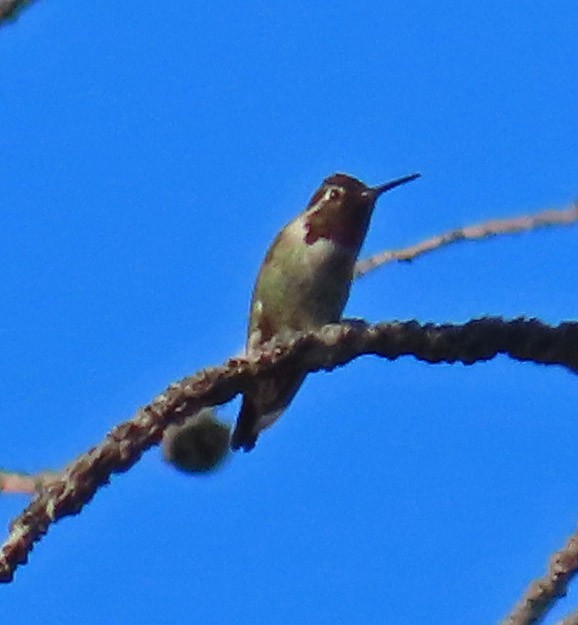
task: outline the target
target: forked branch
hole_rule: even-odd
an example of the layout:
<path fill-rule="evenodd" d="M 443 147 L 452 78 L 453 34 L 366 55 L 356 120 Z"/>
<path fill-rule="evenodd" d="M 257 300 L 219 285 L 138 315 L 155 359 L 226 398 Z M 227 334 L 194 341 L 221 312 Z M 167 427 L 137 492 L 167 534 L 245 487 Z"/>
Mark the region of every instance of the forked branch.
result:
<path fill-rule="evenodd" d="M 222 366 L 205 369 L 170 386 L 148 405 L 137 412 L 134 418 L 115 427 L 101 443 L 71 463 L 61 474 L 43 484 L 42 489 L 21 515 L 12 522 L 10 534 L 0 551 L 0 582 L 10 582 L 18 565 L 25 563 L 33 546 L 57 520 L 80 512 L 102 486 L 108 482 L 112 474 L 126 471 L 137 462 L 144 451 L 159 443 L 165 427 L 196 412 L 205 406 L 222 404 L 247 388 L 253 379 L 268 374 L 284 375 L 288 372 L 330 370 L 343 365 L 362 355 L 371 354 L 392 360 L 407 354 L 430 363 L 461 363 L 469 365 L 504 354 L 514 359 L 549 365 L 561 365 L 573 372 L 578 372 L 578 323 L 563 323 L 553 328 L 536 320 L 519 319 L 508 322 L 498 318 L 486 318 L 459 325 L 420 324 L 416 321 L 384 323 L 369 325 L 361 321 L 327 325 L 315 333 L 297 334 L 286 344 L 272 342 L 266 345 L 261 353 L 250 360 L 238 358 L 230 359 Z"/>

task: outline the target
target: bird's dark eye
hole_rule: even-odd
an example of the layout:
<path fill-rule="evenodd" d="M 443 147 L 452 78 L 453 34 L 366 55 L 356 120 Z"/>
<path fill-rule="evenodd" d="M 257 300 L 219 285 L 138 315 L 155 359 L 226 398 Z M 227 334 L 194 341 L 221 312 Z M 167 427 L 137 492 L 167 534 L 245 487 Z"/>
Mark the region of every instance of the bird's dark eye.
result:
<path fill-rule="evenodd" d="M 334 188 L 330 191 L 329 198 L 330 200 L 334 200 L 338 199 L 341 195 L 341 194 L 340 190 Z"/>

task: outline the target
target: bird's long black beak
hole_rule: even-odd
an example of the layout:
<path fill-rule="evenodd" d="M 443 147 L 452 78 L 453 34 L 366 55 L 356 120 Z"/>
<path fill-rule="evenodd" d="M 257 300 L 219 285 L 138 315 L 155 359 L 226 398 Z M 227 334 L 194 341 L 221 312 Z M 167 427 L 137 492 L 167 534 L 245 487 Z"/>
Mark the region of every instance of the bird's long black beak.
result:
<path fill-rule="evenodd" d="M 371 188 L 371 190 L 375 195 L 376 198 L 382 194 L 394 188 L 404 184 L 412 181 L 420 177 L 422 175 L 419 173 L 413 173 L 413 174 L 402 177 L 388 182 L 379 186 Z"/>

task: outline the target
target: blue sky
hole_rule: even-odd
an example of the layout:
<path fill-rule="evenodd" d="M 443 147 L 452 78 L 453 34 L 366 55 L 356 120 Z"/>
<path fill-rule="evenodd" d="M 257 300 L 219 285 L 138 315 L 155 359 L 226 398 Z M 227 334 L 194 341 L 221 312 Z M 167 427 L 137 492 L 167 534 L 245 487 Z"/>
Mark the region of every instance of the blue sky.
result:
<path fill-rule="evenodd" d="M 0 29 L 0 376 L 1 466 L 31 471 L 61 466 L 95 443 L 173 380 L 223 360 L 243 345 L 250 289 L 263 254 L 279 228 L 301 210 L 323 176 L 344 170 L 372 184 L 418 170 L 424 178 L 381 199 L 364 252 L 406 245 L 456 226 L 566 204 L 578 195 L 577 3 L 290 2 L 206 3 L 82 3 L 66 0 L 34 4 L 15 25 Z M 310 376 L 288 412 L 248 455 L 237 454 L 219 473 L 197 480 L 175 473 L 153 449 L 128 474 L 116 477 L 79 516 L 55 525 L 1 596 L 0 615 L 9 623 L 108 623 L 364 623 L 497 623 L 576 526 L 578 493 L 575 476 L 576 379 L 564 370 L 513 363 L 504 358 L 473 367 L 424 365 L 409 358 L 391 363 L 367 357 L 333 373 Z M 576 317 L 576 228 L 567 228 L 456 246 L 406 265 L 384 267 L 355 285 L 346 313 L 372 321 L 396 319 L 459 323 L 481 315 L 535 316 L 552 323 Z M 26 497 L 0 498 L 2 526 L 22 509 Z M 239 401 L 223 407 L 223 418 L 234 420 Z M 564 609 L 578 604 L 572 587 Z"/>

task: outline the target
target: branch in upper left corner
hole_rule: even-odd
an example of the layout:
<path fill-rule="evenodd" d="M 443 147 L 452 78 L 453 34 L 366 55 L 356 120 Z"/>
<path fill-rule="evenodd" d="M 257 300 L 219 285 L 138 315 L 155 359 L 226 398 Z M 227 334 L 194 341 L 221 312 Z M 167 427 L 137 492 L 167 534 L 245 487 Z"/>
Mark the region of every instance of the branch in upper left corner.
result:
<path fill-rule="evenodd" d="M 4 23 L 14 22 L 19 17 L 22 10 L 34 2 L 34 0 L 0 0 L 0 27 Z"/>

